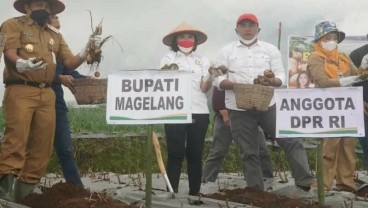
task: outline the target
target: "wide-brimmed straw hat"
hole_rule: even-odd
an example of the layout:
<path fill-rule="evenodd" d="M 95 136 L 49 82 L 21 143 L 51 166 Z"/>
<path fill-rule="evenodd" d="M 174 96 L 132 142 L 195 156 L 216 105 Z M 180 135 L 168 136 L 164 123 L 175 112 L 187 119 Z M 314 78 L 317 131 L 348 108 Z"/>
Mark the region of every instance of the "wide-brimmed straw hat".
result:
<path fill-rule="evenodd" d="M 42 0 L 50 3 L 50 14 L 54 15 L 55 14 L 62 13 L 60 12 L 64 11 L 65 7 L 64 3 L 58 0 Z M 14 4 L 13 5 L 16 10 L 24 14 L 26 13 L 24 6 L 25 4 L 30 2 L 32 0 L 15 0 Z"/>
<path fill-rule="evenodd" d="M 314 42 L 318 41 L 321 38 L 325 35 L 329 33 L 334 32 L 338 33 L 338 43 L 342 42 L 343 41 L 345 37 L 345 33 L 337 29 L 336 24 L 333 22 L 329 21 L 325 21 L 316 25 L 315 29 L 315 33 Z"/>
<path fill-rule="evenodd" d="M 203 43 L 207 40 L 207 35 L 203 32 L 197 29 L 191 25 L 185 22 L 183 22 L 178 26 L 171 32 L 163 38 L 163 43 L 168 46 L 171 46 L 174 39 L 178 34 L 182 33 L 186 33 L 186 32 L 194 34 L 196 36 L 197 44 L 198 45 L 202 44 Z"/>

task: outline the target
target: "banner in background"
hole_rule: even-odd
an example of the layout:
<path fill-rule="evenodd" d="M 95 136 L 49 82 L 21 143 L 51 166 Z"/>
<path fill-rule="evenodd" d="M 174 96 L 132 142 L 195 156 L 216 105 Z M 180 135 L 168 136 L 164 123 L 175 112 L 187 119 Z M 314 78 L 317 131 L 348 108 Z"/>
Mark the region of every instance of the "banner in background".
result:
<path fill-rule="evenodd" d="M 140 71 L 126 71 L 118 75 L 108 75 L 108 86 L 106 112 L 106 119 L 108 124 L 146 124 L 169 123 L 192 123 L 191 112 L 191 72 L 167 71 L 152 70 Z"/>
<path fill-rule="evenodd" d="M 289 53 L 288 62 L 288 88 L 310 88 L 315 86 L 310 82 L 306 72 L 307 61 L 311 52 L 314 50 L 313 45 L 314 36 L 288 36 L 288 55 Z M 340 51 L 349 54 L 353 50 L 368 43 L 366 36 L 346 36 L 344 40 L 338 45 Z"/>

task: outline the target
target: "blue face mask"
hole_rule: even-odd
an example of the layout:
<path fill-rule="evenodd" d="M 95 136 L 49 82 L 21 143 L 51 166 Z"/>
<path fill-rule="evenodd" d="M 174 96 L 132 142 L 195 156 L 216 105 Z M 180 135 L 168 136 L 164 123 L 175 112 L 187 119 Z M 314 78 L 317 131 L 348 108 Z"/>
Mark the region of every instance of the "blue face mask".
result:
<path fill-rule="evenodd" d="M 34 20 L 38 25 L 43 26 L 46 24 L 50 15 L 47 11 L 43 9 L 38 9 L 40 10 L 36 10 L 32 11 L 31 16 L 32 20 Z"/>

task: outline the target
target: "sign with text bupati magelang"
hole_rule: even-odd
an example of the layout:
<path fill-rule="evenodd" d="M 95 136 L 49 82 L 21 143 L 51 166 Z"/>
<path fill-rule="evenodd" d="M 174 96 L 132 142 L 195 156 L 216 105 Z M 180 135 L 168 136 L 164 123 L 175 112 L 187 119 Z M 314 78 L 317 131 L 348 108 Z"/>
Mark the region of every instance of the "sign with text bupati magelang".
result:
<path fill-rule="evenodd" d="M 298 89 L 275 89 L 276 111 L 276 137 L 282 138 L 287 137 L 315 137 L 319 138 L 332 137 L 362 137 L 365 135 L 364 126 L 364 117 L 362 93 L 363 93 L 362 87 L 340 87 L 336 88 L 320 88 Z"/>
<path fill-rule="evenodd" d="M 145 70 L 137 70 L 135 71 L 125 71 L 119 74 L 108 76 L 108 86 L 106 112 L 106 119 L 108 124 L 147 124 L 170 123 L 188 123 L 192 122 L 191 113 L 191 72 L 175 71 Z"/>

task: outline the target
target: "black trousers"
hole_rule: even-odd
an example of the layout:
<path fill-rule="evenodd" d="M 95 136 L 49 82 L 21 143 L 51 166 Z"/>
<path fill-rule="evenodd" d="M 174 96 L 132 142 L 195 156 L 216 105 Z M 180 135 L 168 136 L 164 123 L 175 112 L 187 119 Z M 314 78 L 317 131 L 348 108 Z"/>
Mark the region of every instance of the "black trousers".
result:
<path fill-rule="evenodd" d="M 200 189 L 202 173 L 202 156 L 205 138 L 209 122 L 209 114 L 192 114 L 193 122 L 188 124 L 164 124 L 167 143 L 168 158 L 167 165 L 167 174 L 174 191 L 178 192 L 179 181 L 181 172 L 181 168 L 184 157 L 186 156 L 188 166 L 187 168 L 189 184 L 189 195 L 196 195 L 199 193 Z"/>

